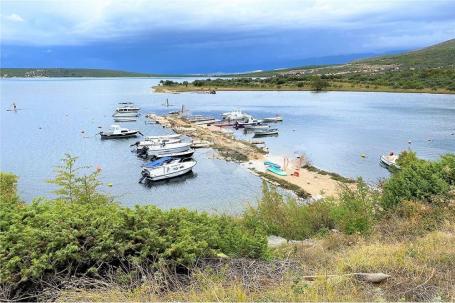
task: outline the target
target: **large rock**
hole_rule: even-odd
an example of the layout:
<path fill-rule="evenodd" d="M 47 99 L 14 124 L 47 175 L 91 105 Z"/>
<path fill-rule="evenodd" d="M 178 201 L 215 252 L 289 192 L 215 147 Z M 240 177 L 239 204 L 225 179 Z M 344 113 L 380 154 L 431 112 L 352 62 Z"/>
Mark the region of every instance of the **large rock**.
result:
<path fill-rule="evenodd" d="M 391 277 L 390 275 L 382 273 L 355 273 L 354 276 L 356 279 L 362 281 L 372 283 L 378 283 L 382 282 Z"/>
<path fill-rule="evenodd" d="M 287 243 L 287 240 L 284 238 L 278 236 L 274 236 L 272 235 L 268 237 L 268 246 L 273 248 L 274 247 L 278 247 L 282 245 Z"/>

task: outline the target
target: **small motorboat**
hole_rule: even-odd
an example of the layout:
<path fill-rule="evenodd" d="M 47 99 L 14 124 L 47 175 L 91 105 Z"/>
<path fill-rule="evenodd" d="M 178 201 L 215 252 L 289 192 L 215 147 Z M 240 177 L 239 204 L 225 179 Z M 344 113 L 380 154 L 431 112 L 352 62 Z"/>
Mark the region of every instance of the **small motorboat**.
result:
<path fill-rule="evenodd" d="M 183 158 L 191 158 L 193 155 L 195 151 L 194 149 L 189 149 L 189 150 L 182 152 L 171 153 L 167 154 L 163 154 L 151 157 L 151 159 L 159 159 L 164 157 Z"/>
<path fill-rule="evenodd" d="M 155 181 L 177 177 L 190 172 L 197 163 L 194 159 L 188 158 L 183 158 L 163 157 L 163 158 L 150 162 L 144 165 L 142 172 L 141 171 L 142 176 L 139 182 L 140 183 L 145 179 L 151 181 Z"/>
<path fill-rule="evenodd" d="M 179 143 L 165 144 L 166 143 L 159 145 L 145 146 L 138 155 L 144 158 L 146 158 L 163 157 L 161 156 L 177 153 L 185 152 L 189 150 L 190 150 L 191 144 L 192 143 Z"/>
<path fill-rule="evenodd" d="M 114 120 L 116 122 L 136 122 L 137 120 L 137 118 L 135 117 L 115 117 Z"/>
<path fill-rule="evenodd" d="M 271 127 L 268 125 L 259 124 L 255 125 L 245 125 L 244 128 L 246 130 L 255 130 L 268 129 Z"/>
<path fill-rule="evenodd" d="M 212 145 L 211 142 L 203 140 L 193 140 L 191 144 L 191 147 L 194 148 L 206 148 L 211 146 Z"/>
<path fill-rule="evenodd" d="M 278 129 L 259 129 L 254 131 L 254 137 L 269 136 L 273 136 L 278 135 Z"/>
<path fill-rule="evenodd" d="M 223 120 L 232 121 L 246 121 L 251 120 L 254 118 L 250 115 L 242 112 L 243 111 L 238 110 L 237 111 L 227 112 L 222 114 Z"/>
<path fill-rule="evenodd" d="M 169 144 L 178 143 L 182 142 L 180 138 L 173 139 L 173 138 L 170 139 L 164 138 L 160 139 L 151 140 L 141 141 L 137 141 L 136 143 L 129 145 L 131 146 L 135 146 L 137 150 L 138 154 L 144 147 L 151 146 L 155 146 Z"/>
<path fill-rule="evenodd" d="M 280 176 L 285 176 L 287 175 L 285 171 L 283 170 L 282 169 L 280 165 L 274 163 L 269 161 L 265 161 L 264 164 L 265 165 L 267 170 L 271 172 Z"/>
<path fill-rule="evenodd" d="M 126 128 L 123 128 L 119 125 L 111 125 L 111 130 L 107 131 L 103 131 L 99 133 L 101 135 L 101 139 L 119 139 L 135 137 L 139 134 L 143 135 L 140 131 L 136 130 L 130 130 Z"/>
<path fill-rule="evenodd" d="M 262 122 L 282 122 L 283 120 L 283 118 L 281 116 L 277 115 L 278 116 L 261 119 L 264 121 Z"/>
<path fill-rule="evenodd" d="M 131 102 L 120 102 L 119 105 L 119 107 L 115 110 L 120 113 L 121 112 L 137 112 L 141 109 L 140 108 L 136 106 Z"/>
<path fill-rule="evenodd" d="M 117 112 L 117 111 L 112 115 L 114 118 L 131 117 L 138 117 L 139 115 L 139 113 L 137 112 L 131 111 L 133 112 Z"/>
<path fill-rule="evenodd" d="M 391 152 L 387 155 L 383 155 L 380 157 L 380 161 L 382 165 L 383 165 L 387 168 L 394 168 L 398 169 L 400 168 L 398 164 L 396 162 L 398 159 L 400 157 L 393 152 Z"/>
<path fill-rule="evenodd" d="M 144 139 L 146 141 L 150 140 L 154 141 L 152 140 L 170 139 L 177 139 L 181 137 L 183 135 L 179 134 L 168 134 L 170 135 L 165 135 L 149 136 L 145 136 Z"/>

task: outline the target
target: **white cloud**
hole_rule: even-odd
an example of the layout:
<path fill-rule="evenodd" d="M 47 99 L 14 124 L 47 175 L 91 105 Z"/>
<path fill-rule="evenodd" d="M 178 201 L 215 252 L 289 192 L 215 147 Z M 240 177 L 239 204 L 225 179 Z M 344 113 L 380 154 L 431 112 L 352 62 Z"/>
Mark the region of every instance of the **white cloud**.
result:
<path fill-rule="evenodd" d="M 5 17 L 6 20 L 14 22 L 24 22 L 24 19 L 19 15 L 14 13 L 12 14 L 11 14 Z"/>
<path fill-rule="evenodd" d="M 439 5 L 446 5 L 452 0 L 441 0 L 429 3 L 425 1 L 412 2 L 405 0 L 386 1 L 358 0 L 197 0 L 190 1 L 184 0 L 71 0 L 64 1 L 50 0 L 38 1 L 2 0 L 2 10 L 10 15 L 2 17 L 1 42 L 47 45 L 78 44 L 168 30 L 253 30 L 275 28 L 279 29 L 320 28 L 352 29 L 369 26 L 370 19 L 378 19 L 391 18 L 397 12 L 401 12 L 400 18 L 414 18 L 417 6 L 421 15 L 437 10 Z M 28 22 L 18 22 L 14 25 L 4 21 L 13 18 L 17 21 L 26 19 Z"/>

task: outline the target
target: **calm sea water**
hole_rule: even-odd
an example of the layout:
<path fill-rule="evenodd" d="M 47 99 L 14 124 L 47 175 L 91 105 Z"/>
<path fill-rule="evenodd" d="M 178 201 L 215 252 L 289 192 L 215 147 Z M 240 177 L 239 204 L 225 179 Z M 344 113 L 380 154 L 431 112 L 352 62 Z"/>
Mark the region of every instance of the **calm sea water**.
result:
<path fill-rule="evenodd" d="M 246 203 L 254 203 L 260 194 L 260 180 L 236 164 L 214 159 L 211 149 L 199 150 L 195 156 L 198 162 L 193 174 L 149 187 L 137 183 L 140 176 L 140 166 L 143 162 L 130 152 L 129 145 L 138 139 L 122 141 L 109 140 L 101 141 L 97 134 L 100 130 L 97 126 L 108 127 L 113 123 L 111 115 L 118 102 L 129 100 L 142 107 L 142 112 L 165 113 L 184 104 L 192 113 L 217 115 L 226 111 L 241 109 L 259 118 L 281 114 L 285 122 L 276 125 L 280 131 L 279 137 L 265 138 L 272 154 L 292 156 L 303 153 L 318 167 L 350 177 L 361 176 L 372 183 L 389 174 L 378 163 L 379 156 L 384 153 L 411 148 L 422 158 L 434 159 L 444 153 L 455 151 L 455 96 L 447 95 L 335 92 L 320 93 L 302 92 L 220 92 L 214 95 L 192 93 L 178 94 L 154 94 L 150 88 L 161 79 L 4 79 L 0 82 L 1 94 L 1 131 L 0 170 L 16 173 L 20 178 L 19 187 L 22 196 L 27 202 L 38 196 L 50 196 L 53 186 L 45 182 L 54 175 L 53 169 L 66 152 L 78 156 L 80 165 L 98 166 L 102 168 L 102 181 L 114 185 L 102 188 L 126 205 L 143 204 L 155 204 L 161 207 L 185 207 L 208 210 L 227 211 L 239 209 Z M 122 124 L 130 128 L 136 128 L 148 135 L 169 133 L 157 125 L 145 124 L 143 116 L 138 122 Z M 21 110 L 16 113 L 5 111 L 13 101 Z M 167 98 L 171 104 L 170 109 L 162 105 Z M 248 137 L 238 130 L 237 137 Z"/>

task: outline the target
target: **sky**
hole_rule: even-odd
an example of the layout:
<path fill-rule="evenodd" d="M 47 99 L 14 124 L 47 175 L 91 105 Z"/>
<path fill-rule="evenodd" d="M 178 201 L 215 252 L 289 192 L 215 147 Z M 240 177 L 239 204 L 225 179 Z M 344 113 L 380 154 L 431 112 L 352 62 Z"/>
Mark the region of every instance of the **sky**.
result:
<path fill-rule="evenodd" d="M 455 34 L 455 0 L 250 0 L 40 0 L 0 0 L 1 35 L 0 40 L 1 51 L 0 62 L 2 67 L 50 67 L 103 68 L 152 73 L 205 73 L 253 71 L 315 64 L 342 63 L 357 58 L 420 48 L 454 38 Z"/>

